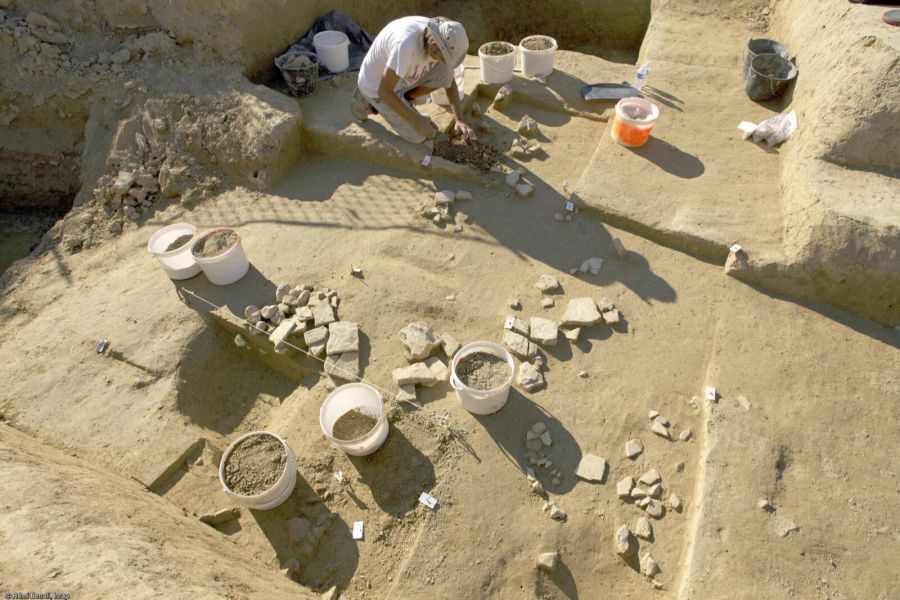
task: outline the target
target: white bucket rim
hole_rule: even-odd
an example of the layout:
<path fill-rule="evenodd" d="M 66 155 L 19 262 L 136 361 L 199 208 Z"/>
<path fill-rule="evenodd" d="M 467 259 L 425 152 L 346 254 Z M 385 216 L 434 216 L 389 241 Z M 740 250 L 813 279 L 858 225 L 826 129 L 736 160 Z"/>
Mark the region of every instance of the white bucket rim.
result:
<path fill-rule="evenodd" d="M 555 52 L 558 48 L 557 41 L 551 36 L 540 34 L 527 36 L 520 41 L 518 47 L 523 53 L 534 54 L 547 54 Z M 523 45 L 526 41 L 533 39 L 543 39 L 551 41 L 551 47 L 543 50 L 532 50 L 524 47 Z"/>
<path fill-rule="evenodd" d="M 501 59 L 506 57 L 510 54 L 514 55 L 516 50 L 516 46 L 509 42 L 503 41 L 494 41 L 486 42 L 479 47 L 478 52 L 479 57 L 491 59 Z M 486 46 L 491 44 L 501 44 L 509 47 L 510 52 L 502 55 L 492 55 L 483 53 L 482 49 Z"/>
<path fill-rule="evenodd" d="M 234 228 L 226 226 L 221 226 L 200 231 L 195 234 L 190 246 L 190 253 L 192 257 L 197 264 L 211 264 L 222 260 L 233 252 L 235 248 L 242 246 L 242 239 L 240 233 Z M 210 257 L 201 257 L 193 254 L 193 248 L 198 241 L 218 231 L 232 231 L 237 235 L 237 239 L 235 243 L 225 251 L 218 255 Z"/>
<path fill-rule="evenodd" d="M 349 44 L 349 37 L 343 32 L 335 30 L 324 30 L 314 35 L 313 44 L 315 47 L 332 48 L 339 48 Z M 335 37 L 337 40 L 330 42 L 326 40 L 330 37 Z"/>
<path fill-rule="evenodd" d="M 351 382 L 337 387 L 328 394 L 320 407 L 320 414 L 319 423 L 323 434 L 329 442 L 341 444 L 353 444 L 361 441 L 378 428 L 382 420 L 386 418 L 384 407 L 384 399 L 380 391 L 373 386 L 369 384 L 361 382 Z M 336 438 L 328 432 L 324 421 L 325 415 L 325 408 L 332 399 L 340 392 L 341 392 L 353 387 L 360 387 L 365 389 L 374 393 L 376 398 L 380 400 L 380 413 L 376 419 L 376 424 L 368 431 L 360 437 L 350 440 L 344 440 Z"/>
<path fill-rule="evenodd" d="M 173 256 L 183 251 L 184 253 L 186 246 L 189 252 L 197 238 L 198 230 L 193 224 L 185 222 L 179 222 L 164 227 L 156 231 L 149 239 L 147 245 L 148 251 L 156 257 L 166 258 Z M 183 246 L 167 252 L 158 252 L 153 249 L 154 243 L 163 235 L 169 232 L 178 229 L 184 229 L 193 230 L 192 234 L 193 236 L 191 240 Z"/>
<path fill-rule="evenodd" d="M 251 503 L 260 500 L 273 489 L 279 486 L 288 474 L 288 468 L 293 452 L 285 439 L 273 432 L 262 430 L 258 430 L 240 436 L 232 442 L 222 455 L 219 468 L 219 476 L 221 485 L 226 492 Z M 256 435 L 268 435 L 275 438 L 280 441 L 285 452 L 285 465 L 283 470 L 277 481 L 266 490 L 255 495 L 247 495 L 241 494 L 233 490 L 226 484 L 224 472 L 224 466 L 227 459 L 233 451 L 236 445 L 241 441 Z"/>
<path fill-rule="evenodd" d="M 451 388 L 475 395 L 489 395 L 493 394 L 502 388 L 511 387 L 513 379 L 515 375 L 515 362 L 510 352 L 498 344 L 487 341 L 474 341 L 460 348 L 454 356 L 451 362 Z M 510 368 L 509 378 L 502 384 L 490 390 L 483 390 L 471 387 L 462 382 L 458 377 L 456 373 L 456 368 L 461 359 L 469 355 L 477 352 L 484 351 L 484 346 L 497 351 L 492 354 L 505 360 Z"/>
<path fill-rule="evenodd" d="M 620 120 L 632 125 L 646 127 L 654 124 L 658 119 L 660 112 L 658 107 L 652 102 L 644 98 L 633 97 L 625 98 L 618 101 L 615 107 L 616 116 Z M 642 120 L 633 119 L 623 112 L 623 107 L 628 104 L 635 104 L 639 105 L 644 109 L 649 111 L 649 118 Z"/>

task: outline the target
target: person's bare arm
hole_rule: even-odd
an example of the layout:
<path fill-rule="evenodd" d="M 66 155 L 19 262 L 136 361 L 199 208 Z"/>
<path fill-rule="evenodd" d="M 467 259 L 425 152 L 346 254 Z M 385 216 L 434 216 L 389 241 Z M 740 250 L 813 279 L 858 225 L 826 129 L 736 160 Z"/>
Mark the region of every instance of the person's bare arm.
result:
<path fill-rule="evenodd" d="M 458 88 L 454 79 L 449 87 L 445 89 L 455 121 L 454 127 L 456 131 L 467 139 L 472 140 L 478 139 L 473 129 L 466 123 L 461 104 Z"/>
<path fill-rule="evenodd" d="M 384 103 L 412 125 L 416 131 L 427 138 L 433 137 L 435 130 L 430 120 L 424 117 L 409 105 L 400 99 L 398 95 L 394 92 L 396 86 L 400 80 L 399 76 L 391 67 L 386 69 L 379 86 L 379 97 Z"/>

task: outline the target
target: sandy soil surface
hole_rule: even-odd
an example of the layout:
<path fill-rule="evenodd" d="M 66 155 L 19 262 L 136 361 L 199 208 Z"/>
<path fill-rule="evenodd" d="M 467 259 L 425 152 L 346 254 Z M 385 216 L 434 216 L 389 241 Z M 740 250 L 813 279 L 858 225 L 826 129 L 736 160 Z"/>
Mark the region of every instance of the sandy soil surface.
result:
<path fill-rule="evenodd" d="M 609 131 L 599 114 L 560 109 L 560 102 L 514 102 L 502 111 L 490 109 L 488 96 L 477 96 L 480 139 L 507 152 L 526 114 L 538 123 L 541 152 L 507 160 L 534 189 L 524 197 L 503 182 L 507 174 L 411 169 L 409 154 L 375 117 L 360 126 L 329 104 L 353 91 L 347 80 L 300 104 L 218 67 L 219 92 L 201 96 L 181 89 L 112 118 L 98 107 L 87 130 L 85 174 L 94 176 L 80 208 L 45 237 L 42 249 L 3 275 L 0 302 L 0 481 L 13 490 L 0 509 L 0 585 L 9 590 L 57 589 L 86 596 L 130 589 L 138 597 L 255 597 L 343 593 L 347 599 L 480 598 L 893 598 L 900 586 L 893 559 L 898 549 L 896 424 L 900 415 L 900 333 L 854 316 L 765 293 L 726 275 L 721 268 L 566 208 L 568 182 L 579 182 Z M 382 389 L 391 426 L 385 444 L 371 456 L 351 456 L 331 446 L 322 434 L 319 410 L 331 387 L 320 362 L 292 352 L 281 357 L 297 369 L 270 369 L 276 353 L 243 347 L 210 314 L 212 304 L 243 319 L 246 306 L 270 303 L 283 282 L 338 291 L 337 318 L 358 323 L 361 377 Z M 560 321 L 573 298 L 610 299 L 619 311 L 619 323 L 586 325 L 574 341 L 562 336 L 538 349 L 546 386 L 531 393 L 514 384 L 504 408 L 490 416 L 464 411 L 447 381 L 417 388 L 416 405 L 396 401 L 392 370 L 408 365 L 398 331 L 417 320 L 461 342 L 503 340 L 506 315 Z M 221 490 L 218 471 L 223 450 L 240 435 L 259 430 L 277 432 L 298 458 L 297 485 L 285 503 L 268 511 L 241 510 L 222 520 L 199 518 L 236 507 Z M 180 222 L 237 229 L 252 268 L 231 286 L 214 286 L 202 276 L 172 282 L 145 248 L 159 227 Z M 427 207 L 444 191 L 470 191 L 435 222 Z M 745 29 L 761 27 L 754 11 L 734 15 Z M 647 189 L 663 189 L 666 176 L 647 170 Z M 140 82 L 113 95 L 128 108 Z M 553 275 L 561 287 L 546 295 L 535 284 Z M 596 274 L 577 270 L 589 258 L 604 259 Z M 558 552 L 554 566 L 538 568 L 539 555 Z M 616 537 L 624 524 L 634 533 L 620 549 Z M 147 52 L 153 78 L 165 72 Z M 362 540 L 352 536 L 356 521 L 365 523 Z M 437 348 L 432 355 L 446 366 L 451 357 Z M 191 60 L 180 46 L 168 60 Z M 139 66 L 128 63 L 128 77 L 140 78 Z M 100 338 L 110 340 L 108 351 L 95 352 Z M 432 507 L 419 500 L 424 491 L 437 501 Z"/>

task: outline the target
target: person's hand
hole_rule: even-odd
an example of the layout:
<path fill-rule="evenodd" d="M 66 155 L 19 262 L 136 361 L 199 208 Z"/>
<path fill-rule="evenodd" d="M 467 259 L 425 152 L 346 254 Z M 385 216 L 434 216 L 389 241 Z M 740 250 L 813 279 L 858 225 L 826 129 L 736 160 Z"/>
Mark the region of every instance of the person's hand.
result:
<path fill-rule="evenodd" d="M 428 117 L 420 115 L 415 124 L 416 131 L 427 139 L 433 138 L 437 132 L 437 128 Z"/>
<path fill-rule="evenodd" d="M 454 132 L 458 135 L 462 137 L 467 140 L 473 141 L 477 140 L 477 136 L 474 130 L 465 122 L 460 120 L 456 120 L 454 127 Z"/>

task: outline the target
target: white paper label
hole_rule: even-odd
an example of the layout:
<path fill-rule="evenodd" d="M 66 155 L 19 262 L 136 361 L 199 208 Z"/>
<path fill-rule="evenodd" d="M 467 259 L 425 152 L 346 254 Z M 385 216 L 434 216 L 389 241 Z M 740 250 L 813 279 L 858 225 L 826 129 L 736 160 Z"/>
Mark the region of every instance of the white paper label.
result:
<path fill-rule="evenodd" d="M 422 160 L 422 166 L 424 167 L 428 167 L 431 161 L 432 155 L 428 154 L 430 155 L 425 155 L 423 159 Z"/>
<path fill-rule="evenodd" d="M 567 201 L 565 205 L 565 209 L 570 212 L 573 212 L 575 207 L 574 206 L 573 202 L 569 201 Z"/>
<path fill-rule="evenodd" d="M 419 498 L 419 502 L 431 509 L 434 509 L 437 503 L 437 500 L 426 492 L 423 492 Z"/>
<path fill-rule="evenodd" d="M 711 401 L 715 401 L 716 399 L 716 390 L 715 388 L 711 386 L 707 386 L 706 389 L 706 400 Z"/>
<path fill-rule="evenodd" d="M 334 476 L 337 481 L 342 482 L 343 480 L 343 472 L 340 470 L 335 470 L 334 472 Z"/>
<path fill-rule="evenodd" d="M 735 253 L 739 253 L 742 249 L 742 247 L 738 244 L 734 244 L 729 248 L 730 252 Z"/>
<path fill-rule="evenodd" d="M 507 317 L 504 323 L 504 328 L 508 330 L 512 329 L 515 323 L 516 318 L 514 316 L 510 316 L 508 317 Z"/>
<path fill-rule="evenodd" d="M 364 521 L 354 521 L 353 526 L 352 535 L 354 540 L 361 540 L 363 537 L 364 525 Z"/>

